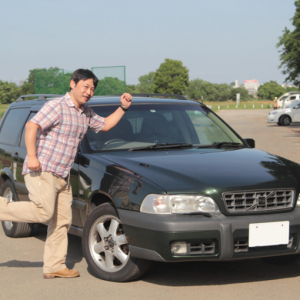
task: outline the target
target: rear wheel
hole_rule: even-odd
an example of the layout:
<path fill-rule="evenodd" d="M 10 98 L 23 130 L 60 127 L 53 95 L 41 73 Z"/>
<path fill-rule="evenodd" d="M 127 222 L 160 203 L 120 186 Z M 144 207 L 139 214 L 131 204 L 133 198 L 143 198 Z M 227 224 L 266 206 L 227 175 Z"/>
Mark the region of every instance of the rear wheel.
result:
<path fill-rule="evenodd" d="M 93 274 L 99 278 L 106 280 L 120 282 L 130 281 L 138 278 L 144 274 L 150 265 L 150 261 L 134 258 L 130 256 L 128 241 L 124 233 L 122 225 L 114 208 L 108 203 L 104 203 L 93 210 L 89 216 L 84 226 L 82 241 L 83 252 L 87 262 Z"/>
<path fill-rule="evenodd" d="M 269 264 L 280 265 L 285 265 L 293 263 L 299 260 L 300 259 L 300 255 L 298 254 L 294 254 L 290 255 L 286 255 L 280 256 L 269 257 L 261 258 L 262 261 Z"/>
<path fill-rule="evenodd" d="M 287 116 L 283 116 L 280 118 L 280 122 L 282 126 L 289 126 L 291 122 L 291 118 L 290 117 L 286 115 Z"/>
<path fill-rule="evenodd" d="M 8 221 L 2 221 L 2 226 L 4 231 L 7 236 L 16 238 L 19 237 L 27 237 L 31 235 L 33 227 L 33 224 L 25 223 L 20 223 Z M 17 197 L 11 182 L 12 181 L 6 180 L 3 185 L 1 192 L 1 196 L 6 198 L 9 202 L 13 202 L 17 201 Z"/>

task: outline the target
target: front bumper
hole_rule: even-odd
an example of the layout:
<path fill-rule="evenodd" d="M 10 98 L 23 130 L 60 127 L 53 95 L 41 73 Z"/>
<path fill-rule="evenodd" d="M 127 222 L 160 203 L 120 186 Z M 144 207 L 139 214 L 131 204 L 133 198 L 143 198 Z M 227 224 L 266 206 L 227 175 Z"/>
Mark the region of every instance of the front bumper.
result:
<path fill-rule="evenodd" d="M 269 114 L 268 117 L 268 122 L 271 123 L 278 123 L 278 118 L 277 114 L 273 115 L 274 114 Z"/>
<path fill-rule="evenodd" d="M 299 245 L 300 231 L 300 209 L 296 208 L 293 212 L 258 215 L 236 216 L 226 216 L 222 214 L 218 214 L 214 215 L 210 218 L 200 215 L 159 215 L 149 214 L 119 209 L 118 211 L 126 236 L 129 241 L 130 253 L 134 257 L 151 260 L 168 262 L 183 261 L 210 260 L 228 260 L 246 258 L 254 258 L 281 255 L 300 253 Z M 287 245 L 283 245 L 260 247 L 248 247 L 248 232 L 249 224 L 254 223 L 276 222 L 289 221 L 290 225 L 290 243 Z M 193 246 L 194 252 L 190 252 L 184 256 L 173 255 L 170 250 L 172 242 L 184 241 Z M 214 245 L 214 247 L 207 247 L 208 251 L 205 251 L 205 245 Z"/>

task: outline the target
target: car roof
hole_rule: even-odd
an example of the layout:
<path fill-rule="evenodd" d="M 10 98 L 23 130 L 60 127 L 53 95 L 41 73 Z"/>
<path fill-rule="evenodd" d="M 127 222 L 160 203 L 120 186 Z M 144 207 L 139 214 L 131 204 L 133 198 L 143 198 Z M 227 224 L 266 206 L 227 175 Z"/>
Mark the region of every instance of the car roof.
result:
<path fill-rule="evenodd" d="M 149 103 L 150 104 L 202 104 L 198 102 L 191 100 L 181 100 L 173 98 L 146 97 L 138 96 L 133 96 L 133 101 L 132 99 L 133 104 L 145 104 Z M 95 96 L 90 99 L 87 105 L 89 106 L 112 105 L 120 105 L 120 95 L 116 96 Z M 50 97 L 45 100 L 45 97 L 39 97 L 38 99 L 28 100 L 21 99 L 11 104 L 11 107 L 34 107 L 38 109 L 44 104 L 48 101 L 55 99 L 59 97 Z M 57 96 L 61 97 L 64 95 L 59 95 Z"/>

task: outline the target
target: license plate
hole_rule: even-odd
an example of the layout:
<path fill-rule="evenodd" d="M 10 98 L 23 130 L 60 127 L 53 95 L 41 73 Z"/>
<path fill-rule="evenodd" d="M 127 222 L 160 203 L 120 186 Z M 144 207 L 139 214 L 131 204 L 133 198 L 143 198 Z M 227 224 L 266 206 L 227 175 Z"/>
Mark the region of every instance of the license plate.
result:
<path fill-rule="evenodd" d="M 263 223 L 249 224 L 249 247 L 267 246 L 287 244 L 289 243 L 289 221 L 283 221 L 281 222 L 275 222 Z"/>

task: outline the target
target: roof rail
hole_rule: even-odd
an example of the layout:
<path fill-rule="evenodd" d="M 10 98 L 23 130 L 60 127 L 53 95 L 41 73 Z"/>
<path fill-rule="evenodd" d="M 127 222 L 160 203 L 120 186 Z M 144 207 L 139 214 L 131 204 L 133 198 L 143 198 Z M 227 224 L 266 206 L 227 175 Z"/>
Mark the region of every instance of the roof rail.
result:
<path fill-rule="evenodd" d="M 133 93 L 132 96 L 146 97 L 150 97 L 167 98 L 171 98 L 181 100 L 189 100 L 188 98 L 182 95 L 174 94 L 167 94 L 151 93 L 136 93 L 138 94 Z"/>
<path fill-rule="evenodd" d="M 168 94 L 144 93 L 132 93 L 131 95 L 134 97 L 149 97 L 166 98 L 170 98 L 180 100 L 189 100 L 188 98 L 182 95 L 172 94 Z M 112 95 L 105 95 L 106 97 L 113 96 L 120 96 L 123 94 L 116 94 Z"/>
<path fill-rule="evenodd" d="M 32 100 L 30 99 L 26 99 L 24 98 L 33 97 L 39 97 L 36 100 L 40 101 L 47 100 L 47 98 L 60 97 L 64 95 L 56 94 L 30 94 L 28 95 L 23 95 L 18 98 L 15 102 L 19 102 L 28 100 Z"/>

